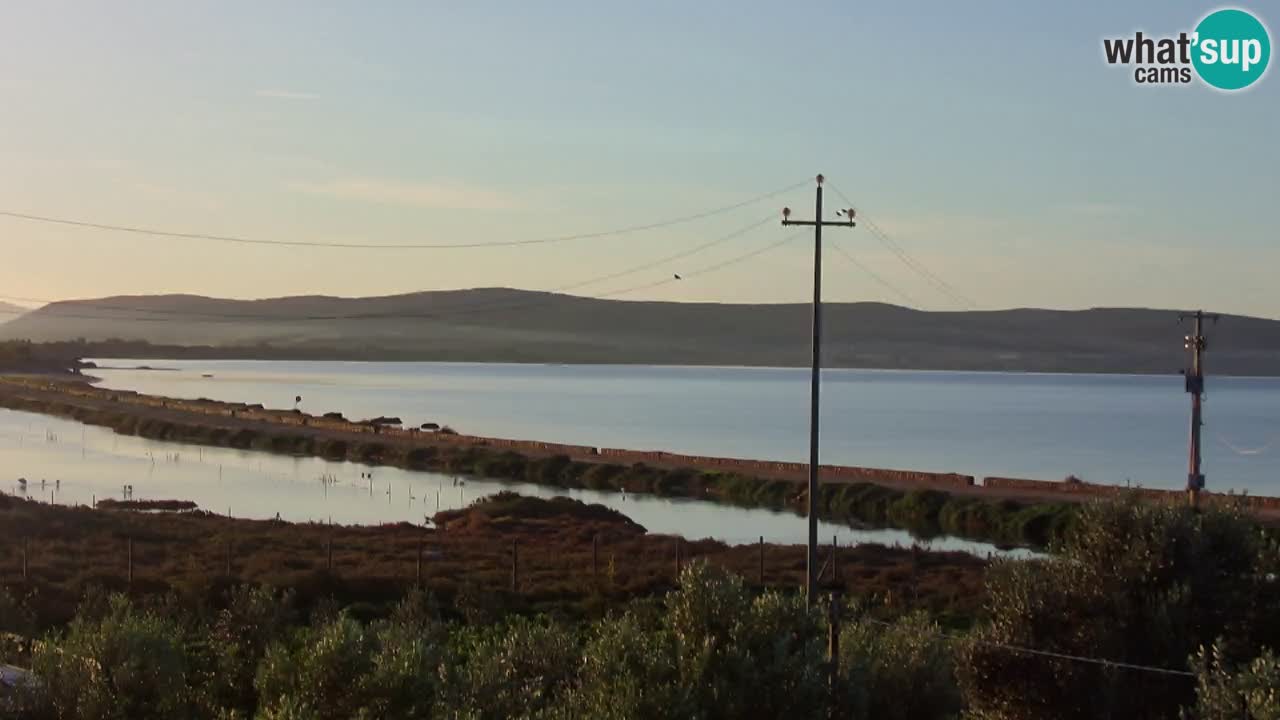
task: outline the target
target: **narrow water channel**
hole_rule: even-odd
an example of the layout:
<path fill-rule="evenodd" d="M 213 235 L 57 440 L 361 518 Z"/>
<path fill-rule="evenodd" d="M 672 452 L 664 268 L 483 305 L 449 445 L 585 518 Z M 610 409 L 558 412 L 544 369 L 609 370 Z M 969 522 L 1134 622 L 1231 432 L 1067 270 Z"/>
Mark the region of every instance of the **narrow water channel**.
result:
<path fill-rule="evenodd" d="M 0 490 L 49 502 L 89 505 L 96 499 L 122 498 L 130 485 L 133 499 L 174 499 L 195 501 L 203 510 L 249 518 L 331 522 L 343 524 L 423 523 L 437 511 L 462 507 L 479 497 L 506 490 L 537 497 L 565 496 L 617 509 L 654 533 L 679 534 L 690 539 L 714 538 L 732 544 L 754 543 L 762 536 L 766 542 L 796 544 L 806 541 L 805 519 L 792 513 L 734 507 L 696 500 L 559 488 L 332 461 L 311 457 L 290 457 L 261 452 L 173 443 L 116 434 L 110 430 L 37 414 L 0 409 L 0 463 L 6 476 L 0 478 Z M 917 541 L 906 531 L 890 529 L 860 529 L 823 522 L 820 533 L 824 543 L 835 537 L 842 544 L 875 543 L 906 546 L 917 543 L 932 549 L 1005 554 L 990 544 L 949 537 Z"/>

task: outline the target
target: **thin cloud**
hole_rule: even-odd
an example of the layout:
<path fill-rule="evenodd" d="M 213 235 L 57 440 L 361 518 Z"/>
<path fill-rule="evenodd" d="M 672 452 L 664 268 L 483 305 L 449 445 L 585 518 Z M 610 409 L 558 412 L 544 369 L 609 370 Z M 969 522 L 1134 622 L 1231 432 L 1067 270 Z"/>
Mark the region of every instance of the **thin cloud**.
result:
<path fill-rule="evenodd" d="M 170 205 L 176 204 L 198 208 L 204 210 L 217 210 L 223 207 L 221 199 L 213 193 L 199 191 L 146 182 L 134 182 L 127 185 L 135 191 L 148 197 Z"/>
<path fill-rule="evenodd" d="M 255 96 L 259 97 L 292 100 L 314 100 L 319 99 L 320 95 L 312 93 L 294 91 L 275 89 L 260 89 L 255 91 Z"/>
<path fill-rule="evenodd" d="M 514 209 L 520 205 L 514 197 L 504 192 L 489 189 L 470 187 L 455 183 L 419 182 L 372 178 L 346 178 L 320 182 L 297 182 L 289 184 L 289 189 L 299 193 L 375 203 L 439 209 L 502 210 Z"/>
<path fill-rule="evenodd" d="M 1066 204 L 1062 206 L 1063 210 L 1069 213 L 1099 217 L 1111 217 L 1130 214 L 1136 212 L 1136 207 L 1125 203 L 1102 201 L 1080 201 Z"/>

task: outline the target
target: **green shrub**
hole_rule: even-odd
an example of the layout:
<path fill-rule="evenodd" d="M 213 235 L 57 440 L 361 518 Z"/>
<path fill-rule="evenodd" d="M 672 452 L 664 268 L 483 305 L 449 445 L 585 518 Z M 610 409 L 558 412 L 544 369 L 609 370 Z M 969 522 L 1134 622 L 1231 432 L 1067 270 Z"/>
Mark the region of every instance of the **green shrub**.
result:
<path fill-rule="evenodd" d="M 675 470 L 661 474 L 652 484 L 651 493 L 666 497 L 688 497 L 691 493 L 691 486 L 694 472 L 687 470 Z"/>
<path fill-rule="evenodd" d="M 557 455 L 528 463 L 529 479 L 535 482 L 552 485 L 561 485 L 566 471 L 572 462 L 567 455 Z"/>
<path fill-rule="evenodd" d="M 573 635 L 568 629 L 546 620 L 532 620 L 516 616 L 506 622 L 487 627 L 464 627 L 454 634 L 449 660 L 441 665 L 440 711 L 443 716 L 491 720 L 533 716 L 554 706 L 570 687 L 576 674 L 579 652 Z"/>
<path fill-rule="evenodd" d="M 1013 652 L 1001 646 L 1009 645 L 1177 670 L 1187 670 L 1187 658 L 1198 648 L 1223 635 L 1234 657 L 1254 657 L 1262 645 L 1280 646 L 1280 621 L 1273 610 L 1280 606 L 1280 588 L 1265 578 L 1275 572 L 1280 555 L 1250 520 L 1233 509 L 1211 508 L 1199 512 L 1183 505 L 1161 505 L 1130 498 L 1120 502 L 1094 502 L 1081 510 L 1074 531 L 1056 544 L 1056 555 L 1033 562 L 999 562 L 988 571 L 990 622 L 974 630 L 973 641 L 963 645 L 959 673 L 971 713 L 978 718 L 1170 717 L 1195 698 L 1187 678 L 1163 673 L 1117 672 L 1109 667 Z"/>
<path fill-rule="evenodd" d="M 961 707 L 960 691 L 955 677 L 953 650 L 938 625 L 919 612 L 888 625 L 863 617 L 843 627 L 840 642 L 840 701 L 849 717 L 870 720 L 912 720 L 916 718 L 947 718 L 957 716 Z"/>
<path fill-rule="evenodd" d="M 673 634 L 653 617 L 643 617 L 635 611 L 629 611 L 619 616 L 600 621 L 592 630 L 584 648 L 578 670 L 578 682 L 550 715 L 565 720 L 580 718 L 598 718 L 602 720 L 632 720 L 676 718 L 675 712 L 680 703 L 679 680 Z"/>
<path fill-rule="evenodd" d="M 951 498 L 949 494 L 936 490 L 915 490 L 906 493 L 889 504 L 886 512 L 888 519 L 899 525 L 909 528 L 937 528 L 939 515 L 942 509 Z"/>
<path fill-rule="evenodd" d="M 579 478 L 581 486 L 591 489 L 600 490 L 617 489 L 617 481 L 627 469 L 620 465 L 610 463 L 592 464 Z"/>
<path fill-rule="evenodd" d="M 26 603 L 13 596 L 7 588 L 0 587 L 0 633 L 13 633 L 29 637 L 34 631 L 35 624 L 34 615 Z"/>
<path fill-rule="evenodd" d="M 679 589 L 666 598 L 667 624 L 672 634 L 679 689 L 672 717 L 734 718 L 751 717 L 778 717 L 793 713 L 799 717 L 818 717 L 826 699 L 820 663 L 822 656 L 818 616 L 807 609 L 802 599 L 769 593 L 753 599 L 738 576 L 701 562 L 694 562 L 681 573 Z"/>
<path fill-rule="evenodd" d="M 35 702 L 55 717 L 73 720 L 133 720 L 183 718 L 192 716 L 194 697 L 189 684 L 188 659 L 179 627 L 172 621 L 150 612 L 136 609 L 124 595 L 114 595 L 105 600 L 105 606 L 87 607 L 68 627 L 64 637 L 50 637 L 33 651 L 32 668 L 39 680 L 39 695 Z"/>
<path fill-rule="evenodd" d="M 431 467 L 438 457 L 438 451 L 436 447 L 432 446 L 420 446 L 412 449 L 407 452 L 405 456 L 405 462 L 406 466 L 412 469 L 425 469 Z"/>
<path fill-rule="evenodd" d="M 483 456 L 474 463 L 473 472 L 478 475 L 497 478 L 519 478 L 524 476 L 528 462 L 527 458 L 512 451 L 506 451 L 500 454 Z"/>
<path fill-rule="evenodd" d="M 447 643 L 447 633 L 434 617 L 430 599 L 419 593 L 414 593 L 401 602 L 390 621 L 379 625 L 376 631 L 376 649 L 373 653 L 368 674 L 360 680 L 359 689 L 366 698 L 365 716 L 369 718 L 394 718 L 406 720 L 435 717 L 431 712 L 438 699 L 439 674 Z"/>
<path fill-rule="evenodd" d="M 201 683 L 204 689 L 203 701 L 211 709 L 233 709 L 250 717 L 256 708 L 255 673 L 269 646 L 282 639 L 297 620 L 293 593 L 289 591 L 279 594 L 266 587 L 238 586 L 230 590 L 226 607 L 218 612 L 208 631 Z"/>
<path fill-rule="evenodd" d="M 1210 649 L 1201 649 L 1194 658 L 1196 673 L 1196 702 L 1193 708 L 1182 716 L 1187 720 L 1280 720 L 1280 659 L 1269 649 L 1250 661 L 1233 665 L 1226 657 L 1227 653 L 1216 644 Z"/>
<path fill-rule="evenodd" d="M 262 714 L 267 717 L 345 720 L 357 717 L 365 703 L 363 694 L 355 690 L 355 684 L 372 670 L 375 636 L 348 615 L 340 614 L 336 619 L 311 629 L 300 631 L 295 639 L 272 644 L 265 654 L 257 670 L 255 682 Z"/>

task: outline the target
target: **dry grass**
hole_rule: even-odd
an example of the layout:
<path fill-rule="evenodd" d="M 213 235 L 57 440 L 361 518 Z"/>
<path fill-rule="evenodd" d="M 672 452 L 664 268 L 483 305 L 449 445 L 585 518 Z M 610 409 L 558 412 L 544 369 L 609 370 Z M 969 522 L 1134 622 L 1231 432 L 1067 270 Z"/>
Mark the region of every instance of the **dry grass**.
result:
<path fill-rule="evenodd" d="M 760 548 L 648 534 L 625 517 L 598 514 L 584 522 L 580 513 L 547 512 L 554 504 L 520 497 L 523 518 L 506 514 L 497 520 L 484 510 L 452 515 L 446 531 L 406 525 L 334 526 L 236 519 L 204 513 L 152 514 L 49 506 L 0 494 L 0 584 L 16 595 L 30 597 L 43 626 L 65 623 L 85 591 L 94 585 L 144 595 L 172 593 L 189 601 L 214 603 L 229 585 L 245 582 L 295 588 L 303 605 L 331 597 L 341 603 L 386 608 L 415 584 L 420 546 L 423 584 L 446 606 L 462 612 L 552 611 L 575 615 L 596 612 L 614 603 L 667 591 L 680 564 L 700 558 L 733 570 L 758 585 Z M 925 607 L 945 616 L 970 618 L 981 604 L 984 561 L 962 553 L 936 553 L 867 545 L 840 549 L 838 561 L 844 592 L 898 608 Z M 764 546 L 766 586 L 799 589 L 804 578 L 804 549 L 800 546 Z M 513 542 L 518 552 L 518 590 L 511 589 Z M 22 579 L 22 546 L 27 547 L 28 579 Z M 133 556 L 133 584 L 127 582 L 129 544 Z M 593 536 L 598 542 L 593 573 Z"/>

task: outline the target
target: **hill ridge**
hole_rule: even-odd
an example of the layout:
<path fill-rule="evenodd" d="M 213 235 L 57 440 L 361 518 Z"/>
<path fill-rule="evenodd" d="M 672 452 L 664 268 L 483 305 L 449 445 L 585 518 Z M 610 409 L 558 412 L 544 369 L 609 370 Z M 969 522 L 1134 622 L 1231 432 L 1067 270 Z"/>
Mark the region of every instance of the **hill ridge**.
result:
<path fill-rule="evenodd" d="M 716 365 L 799 366 L 809 364 L 810 309 L 807 303 L 684 303 L 607 299 L 506 288 L 425 291 L 359 298 L 313 295 L 252 299 L 231 299 L 192 295 L 127 295 L 57 302 L 0 325 L 0 339 L 61 340 L 141 340 L 156 344 L 246 349 L 236 355 L 299 358 Z M 965 311 L 929 311 L 874 301 L 826 303 L 824 362 L 833 367 L 1068 372 L 1176 372 L 1186 363 L 1176 311 L 1147 308 L 1094 308 L 1080 311 L 1031 308 Z M 1210 330 L 1209 366 L 1214 373 L 1280 375 L 1280 321 L 1244 316 L 1226 316 Z"/>

